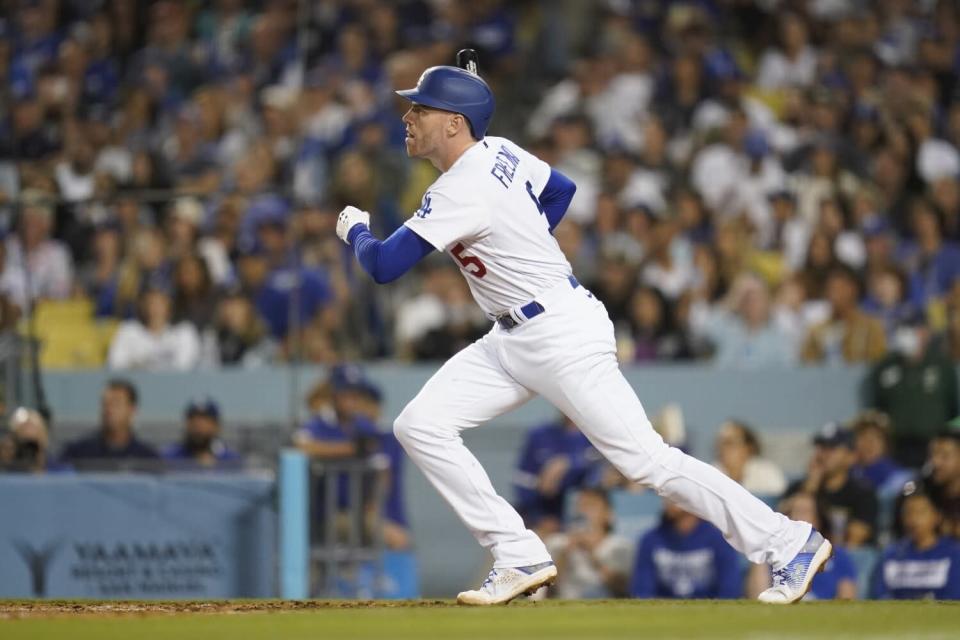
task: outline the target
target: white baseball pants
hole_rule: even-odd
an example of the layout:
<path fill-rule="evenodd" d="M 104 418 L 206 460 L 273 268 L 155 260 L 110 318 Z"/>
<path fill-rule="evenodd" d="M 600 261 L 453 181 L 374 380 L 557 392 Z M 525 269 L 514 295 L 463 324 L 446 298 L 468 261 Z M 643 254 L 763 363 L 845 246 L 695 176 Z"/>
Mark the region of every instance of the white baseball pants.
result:
<path fill-rule="evenodd" d="M 520 567 L 550 560 L 549 553 L 537 535 L 526 528 L 517 511 L 495 491 L 486 473 L 462 441 L 460 431 L 480 425 L 528 401 L 535 393 L 543 396 L 578 425 L 592 443 L 625 477 L 653 488 L 661 496 L 717 526 L 732 545 L 754 563 L 784 564 L 800 551 L 812 528 L 808 523 L 796 522 L 773 510 L 719 470 L 664 443 L 652 427 L 637 396 L 620 372 L 615 353 L 614 328 L 602 304 L 581 286 L 575 289 L 565 280 L 537 298 L 546 311 L 507 332 L 495 324 L 491 332 L 450 359 L 432 377 L 396 419 L 393 429 L 403 447 L 484 548 L 491 550 L 495 567 Z"/>

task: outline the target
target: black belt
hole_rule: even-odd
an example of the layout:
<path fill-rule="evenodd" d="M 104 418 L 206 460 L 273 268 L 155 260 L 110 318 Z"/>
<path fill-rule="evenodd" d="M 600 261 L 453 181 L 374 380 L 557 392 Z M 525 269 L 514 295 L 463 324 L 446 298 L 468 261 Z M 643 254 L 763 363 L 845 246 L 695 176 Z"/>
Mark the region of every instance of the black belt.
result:
<path fill-rule="evenodd" d="M 509 330 L 514 328 L 523 322 L 531 319 L 543 313 L 546 309 L 538 302 L 534 300 L 520 307 L 519 314 L 522 314 L 522 319 L 516 319 L 510 312 L 502 314 L 496 318 L 496 322 L 505 330 Z M 575 276 L 569 275 L 568 281 L 572 288 L 576 289 L 580 285 Z"/>

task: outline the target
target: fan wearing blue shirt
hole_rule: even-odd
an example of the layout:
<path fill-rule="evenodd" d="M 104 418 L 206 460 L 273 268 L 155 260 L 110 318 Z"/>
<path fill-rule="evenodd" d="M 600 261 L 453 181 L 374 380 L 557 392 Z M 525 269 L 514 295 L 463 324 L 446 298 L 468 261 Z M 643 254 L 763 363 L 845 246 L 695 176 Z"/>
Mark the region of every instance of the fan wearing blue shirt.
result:
<path fill-rule="evenodd" d="M 383 542 L 388 549 L 401 550 L 410 547 L 407 515 L 403 498 L 403 451 L 391 432 L 384 433 L 377 428 L 377 421 L 380 414 L 381 392 L 365 375 L 360 367 L 353 365 L 338 365 L 332 369 L 329 378 L 315 387 L 308 397 L 313 415 L 294 437 L 296 447 L 313 457 L 341 459 L 345 458 L 380 457 L 385 464 L 383 503 Z M 338 509 L 349 508 L 349 483 L 345 473 L 338 480 Z M 323 513 L 321 501 L 319 512 Z"/>
<path fill-rule="evenodd" d="M 893 496 L 899 493 L 906 481 L 910 479 L 912 473 L 899 466 L 889 454 L 891 434 L 890 419 L 885 413 L 874 410 L 865 410 L 855 418 L 851 426 L 854 434 L 854 453 L 857 461 L 851 469 L 852 475 L 870 485 L 881 495 Z"/>
<path fill-rule="evenodd" d="M 556 421 L 534 428 L 527 433 L 514 476 L 517 508 L 528 526 L 547 534 L 560 531 L 566 495 L 571 490 L 582 486 L 589 472 L 599 460 L 599 455 L 576 425 L 564 416 Z"/>
<path fill-rule="evenodd" d="M 641 537 L 636 555 L 629 595 L 636 598 L 697 599 L 733 599 L 743 596 L 743 574 L 737 553 L 726 541 L 717 528 L 673 504 L 665 501 L 662 521 L 658 526 Z"/>
<path fill-rule="evenodd" d="M 919 491 L 915 491 L 904 498 L 901 508 L 901 515 L 906 535 L 904 539 L 889 546 L 878 563 L 873 576 L 872 595 L 879 599 L 922 599 L 955 600 L 960 599 L 960 543 L 939 533 L 942 517 L 929 495 Z"/>

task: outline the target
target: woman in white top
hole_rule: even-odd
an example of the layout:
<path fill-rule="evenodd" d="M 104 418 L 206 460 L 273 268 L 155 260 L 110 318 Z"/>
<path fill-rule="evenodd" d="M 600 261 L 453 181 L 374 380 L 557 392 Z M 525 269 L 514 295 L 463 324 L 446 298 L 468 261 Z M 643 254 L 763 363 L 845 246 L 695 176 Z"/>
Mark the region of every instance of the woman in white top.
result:
<path fill-rule="evenodd" d="M 759 441 L 753 430 L 744 423 L 729 419 L 720 428 L 715 444 L 717 460 L 714 465 L 755 495 L 768 496 L 781 496 L 786 489 L 787 485 L 785 476 L 780 468 L 773 462 L 760 457 L 761 450 Z"/>
<path fill-rule="evenodd" d="M 164 289 L 154 286 L 149 288 L 140 296 L 139 319 L 124 322 L 119 328 L 111 344 L 108 357 L 108 367 L 115 369 L 139 369 L 156 371 L 167 370 L 187 370 L 195 368 L 200 358 L 200 339 L 196 329 L 190 322 L 171 323 L 172 307 L 170 295 Z"/>

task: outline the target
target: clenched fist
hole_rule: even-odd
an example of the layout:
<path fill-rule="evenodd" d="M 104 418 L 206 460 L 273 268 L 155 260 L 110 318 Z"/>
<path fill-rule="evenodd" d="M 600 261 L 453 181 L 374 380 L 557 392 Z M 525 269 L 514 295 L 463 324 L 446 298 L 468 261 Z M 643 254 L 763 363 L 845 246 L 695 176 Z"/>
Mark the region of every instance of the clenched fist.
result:
<path fill-rule="evenodd" d="M 358 224 L 363 224 L 369 228 L 370 214 L 353 206 L 347 206 L 340 212 L 337 223 L 336 232 L 339 238 L 345 242 L 348 242 L 349 233 L 352 227 Z"/>

